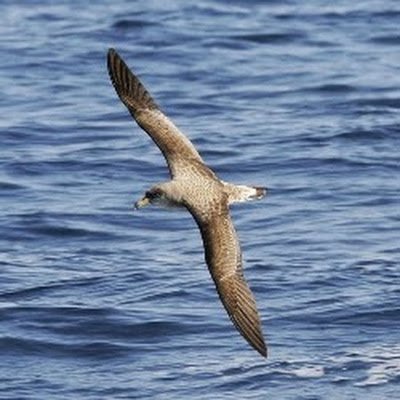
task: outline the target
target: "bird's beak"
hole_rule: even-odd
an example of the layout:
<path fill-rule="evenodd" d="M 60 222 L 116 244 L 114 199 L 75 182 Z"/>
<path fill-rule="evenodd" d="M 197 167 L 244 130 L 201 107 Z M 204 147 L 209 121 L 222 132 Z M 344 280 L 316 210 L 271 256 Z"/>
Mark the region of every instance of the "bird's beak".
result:
<path fill-rule="evenodd" d="M 142 208 L 150 204 L 150 202 L 149 198 L 145 196 L 141 199 L 139 201 L 135 202 L 134 207 L 136 209 Z"/>

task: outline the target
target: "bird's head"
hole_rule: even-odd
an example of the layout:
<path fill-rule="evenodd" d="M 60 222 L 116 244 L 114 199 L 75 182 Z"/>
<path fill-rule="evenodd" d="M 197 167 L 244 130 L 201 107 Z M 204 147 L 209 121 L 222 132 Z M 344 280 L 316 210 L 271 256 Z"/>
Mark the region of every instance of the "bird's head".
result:
<path fill-rule="evenodd" d="M 141 199 L 136 202 L 135 203 L 135 209 L 137 209 L 145 207 L 151 204 L 155 204 L 159 202 L 164 196 L 164 194 L 162 190 L 157 187 L 154 187 L 149 190 L 145 192 L 145 196 Z"/>
<path fill-rule="evenodd" d="M 153 187 L 149 190 L 145 192 L 145 196 L 141 199 L 135 203 L 135 209 L 141 208 L 151 204 L 163 207 L 174 207 L 181 206 L 176 198 L 176 194 L 172 185 L 168 182 L 169 183 L 160 184 Z"/>

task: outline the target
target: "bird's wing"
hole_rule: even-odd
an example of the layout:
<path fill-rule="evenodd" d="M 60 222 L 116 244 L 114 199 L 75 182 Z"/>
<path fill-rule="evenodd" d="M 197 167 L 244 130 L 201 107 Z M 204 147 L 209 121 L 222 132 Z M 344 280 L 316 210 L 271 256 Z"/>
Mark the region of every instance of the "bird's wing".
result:
<path fill-rule="evenodd" d="M 264 341 L 261 324 L 254 297 L 243 275 L 241 251 L 239 241 L 232 221 L 229 212 L 227 204 L 223 202 L 219 209 L 214 211 L 204 219 L 204 214 L 193 208 L 189 209 L 194 217 L 200 229 L 204 245 L 206 262 L 216 286 L 220 298 L 228 314 L 236 328 L 252 347 L 265 357 L 267 356 L 267 349 Z"/>
<path fill-rule="evenodd" d="M 164 115 L 143 85 L 139 80 L 132 72 L 114 49 L 108 50 L 108 69 L 111 81 L 119 97 L 128 109 L 133 117 L 139 125 L 145 130 L 160 149 L 166 160 L 172 177 L 176 175 L 179 163 L 177 161 L 183 158 L 195 160 L 203 164 L 203 161 L 196 149 L 187 137 Z"/>

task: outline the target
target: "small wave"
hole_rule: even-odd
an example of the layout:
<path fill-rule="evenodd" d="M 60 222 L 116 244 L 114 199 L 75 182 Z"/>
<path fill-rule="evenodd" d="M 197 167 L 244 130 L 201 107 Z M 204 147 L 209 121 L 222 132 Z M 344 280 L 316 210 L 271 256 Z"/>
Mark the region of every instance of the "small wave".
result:
<path fill-rule="evenodd" d="M 3 238 L 11 240 L 18 238 L 21 240 L 37 240 L 38 236 L 56 239 L 70 239 L 89 238 L 92 240 L 97 240 L 116 239 L 115 235 L 108 232 L 92 230 L 83 228 L 75 228 L 53 224 L 39 224 L 36 226 L 14 227 L 13 230 L 8 232 Z"/>
<path fill-rule="evenodd" d="M 232 38 L 215 38 L 207 39 L 203 41 L 203 45 L 208 48 L 221 48 L 225 49 L 242 50 L 246 48 L 247 44 L 242 41 L 240 41 L 236 40 L 236 36 Z M 207 111 L 213 112 L 214 110 L 213 108 L 207 107 Z M 221 80 L 220 76 L 219 79 Z"/>
<path fill-rule="evenodd" d="M 107 342 L 93 342 L 87 343 L 83 342 L 73 343 L 48 341 L 48 340 L 5 336 L 0 338 L 0 352 L 3 354 L 9 354 L 40 357 L 49 357 L 96 358 L 112 358 L 126 354 L 128 350 L 124 345 Z"/>
<path fill-rule="evenodd" d="M 51 340 L 56 339 L 68 342 L 74 338 L 86 341 L 111 342 L 117 339 L 131 343 L 139 341 L 151 342 L 165 336 L 179 336 L 198 330 L 197 326 L 173 321 L 156 320 L 136 322 L 138 317 L 128 316 L 114 309 L 87 307 L 20 307 L 12 306 L 0 308 L 2 321 L 20 325 L 22 320 L 26 332 L 37 332 L 37 336 L 43 336 L 44 331 Z"/>
<path fill-rule="evenodd" d="M 384 133 L 379 131 L 380 130 L 370 130 L 354 129 L 356 130 L 347 131 L 339 133 L 332 138 L 335 138 L 347 140 L 352 140 L 352 141 L 356 140 L 365 141 L 376 140 L 380 140 L 384 138 L 385 137 Z"/>
<path fill-rule="evenodd" d="M 155 23 L 147 20 L 133 19 L 121 19 L 112 24 L 112 28 L 120 30 L 125 30 L 140 29 L 146 27 L 155 25 Z"/>
<path fill-rule="evenodd" d="M 49 225 L 44 226 L 32 227 L 28 229 L 29 232 L 37 234 L 55 237 L 65 237 L 63 238 L 72 237 L 79 237 L 92 236 L 101 232 L 96 232 L 81 228 L 73 228 L 65 226 Z"/>
<path fill-rule="evenodd" d="M 27 287 L 20 289 L 11 290 L 0 293 L 0 299 L 3 303 L 3 300 L 26 300 L 44 295 L 46 295 L 50 292 L 61 290 L 67 290 L 72 289 L 76 287 L 81 287 L 90 286 L 99 282 L 105 278 L 102 277 L 90 277 L 92 278 L 78 279 L 72 279 L 72 280 L 49 283 L 45 285 L 40 285 L 32 287 Z M 11 308 L 11 313 L 17 312 L 16 310 L 22 311 L 26 308 L 19 309 Z"/>
<path fill-rule="evenodd" d="M 393 19 L 397 21 L 400 16 L 400 10 L 394 10 L 391 8 L 392 9 L 376 12 L 373 14 L 377 17 L 381 17 L 385 19 Z"/>
<path fill-rule="evenodd" d="M 348 93 L 353 92 L 357 90 L 355 86 L 344 84 L 324 84 L 322 85 L 314 86 L 307 88 L 302 89 L 303 92 L 303 90 L 313 92 L 325 93 L 329 94 L 336 93 Z"/>
<path fill-rule="evenodd" d="M 25 187 L 21 185 L 11 182 L 4 181 L 0 181 L 0 191 L 11 191 L 24 189 Z"/>
<path fill-rule="evenodd" d="M 353 372 L 360 369 L 364 371 L 363 377 L 359 379 L 355 378 L 357 380 L 353 385 L 360 387 L 364 387 L 382 385 L 390 382 L 394 383 L 399 381 L 400 377 L 400 349 L 399 345 L 395 344 L 393 345 L 388 345 L 363 348 L 362 351 L 358 350 L 353 350 L 342 357 L 336 358 L 332 360 L 332 364 L 340 365 L 340 370 L 343 371 L 347 370 Z"/>
<path fill-rule="evenodd" d="M 115 239 L 117 234 L 106 231 L 103 227 L 100 229 L 93 229 L 94 223 L 88 222 L 88 216 L 81 215 L 77 217 L 76 214 L 50 213 L 42 211 L 29 214 L 20 214 L 13 216 L 15 220 L 13 228 L 8 231 L 7 235 L 10 240 L 16 237 L 22 238 L 27 240 L 32 239 L 37 239 L 38 235 L 47 237 L 58 238 L 76 238 L 89 237 L 94 240 L 99 239 Z"/>
<path fill-rule="evenodd" d="M 394 328 L 397 324 L 400 316 L 400 308 L 392 307 L 387 307 L 381 306 L 379 310 L 375 310 L 359 312 L 352 313 L 347 315 L 343 315 L 337 318 L 332 318 L 332 321 L 339 324 L 345 324 L 362 326 L 375 326 L 378 324 L 388 327 L 392 325 Z"/>
<path fill-rule="evenodd" d="M 389 108 L 400 109 L 400 98 L 386 98 L 380 97 L 378 98 L 360 99 L 355 102 L 361 106 L 379 107 L 385 107 Z"/>
<path fill-rule="evenodd" d="M 303 33 L 299 32 L 294 32 L 292 33 L 280 33 L 258 34 L 251 34 L 237 35 L 230 37 L 233 39 L 247 41 L 255 43 L 264 44 L 280 44 L 296 42 L 303 39 L 307 36 Z"/>
<path fill-rule="evenodd" d="M 370 42 L 377 44 L 391 45 L 398 46 L 400 45 L 400 35 L 380 35 L 378 36 L 374 36 L 369 39 Z"/>

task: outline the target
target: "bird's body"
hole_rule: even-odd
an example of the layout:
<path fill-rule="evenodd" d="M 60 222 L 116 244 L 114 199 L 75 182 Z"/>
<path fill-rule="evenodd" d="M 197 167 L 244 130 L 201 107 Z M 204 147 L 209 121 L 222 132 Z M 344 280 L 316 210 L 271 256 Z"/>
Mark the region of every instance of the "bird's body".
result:
<path fill-rule="evenodd" d="M 205 163 L 191 142 L 162 112 L 139 80 L 129 69 L 114 49 L 110 49 L 108 55 L 108 68 L 111 80 L 120 98 L 137 122 L 149 135 L 161 150 L 167 162 L 171 177 L 170 181 L 154 185 L 136 205 L 138 208 L 150 204 L 184 207 L 191 213 L 200 230 L 204 246 L 206 261 L 221 300 L 233 323 L 246 340 L 263 356 L 268 355 L 263 337 L 260 320 L 254 298 L 243 276 L 241 251 L 239 241 L 229 213 L 229 205 L 238 202 L 262 198 L 265 194 L 264 188 L 227 183 L 219 179 L 216 175 Z"/>

